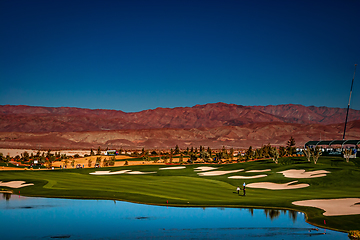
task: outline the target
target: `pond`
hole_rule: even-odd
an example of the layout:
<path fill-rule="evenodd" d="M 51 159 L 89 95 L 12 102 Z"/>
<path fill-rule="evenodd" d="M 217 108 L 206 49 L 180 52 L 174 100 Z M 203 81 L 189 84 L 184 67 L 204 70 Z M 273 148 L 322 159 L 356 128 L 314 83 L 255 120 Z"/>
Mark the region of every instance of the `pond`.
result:
<path fill-rule="evenodd" d="M 295 211 L 273 210 L 238 208 L 192 208 L 157 206 L 131 203 L 127 202 L 107 200 L 83 200 L 48 198 L 35 198 L 4 194 L 0 201 L 0 219 L 1 239 L 125 239 L 239 239 L 348 239 L 347 234 L 315 227 L 305 222 L 305 214 Z"/>

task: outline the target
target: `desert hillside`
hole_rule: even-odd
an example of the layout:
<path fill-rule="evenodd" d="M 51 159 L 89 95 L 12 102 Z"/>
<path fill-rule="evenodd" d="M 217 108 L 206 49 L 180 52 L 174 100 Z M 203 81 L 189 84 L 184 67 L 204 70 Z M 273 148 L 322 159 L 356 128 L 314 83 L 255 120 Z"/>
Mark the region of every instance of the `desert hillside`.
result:
<path fill-rule="evenodd" d="M 0 148 L 46 148 L 57 149 L 92 148 L 99 146 L 113 148 L 169 148 L 178 145 L 182 148 L 201 145 L 216 148 L 226 147 L 245 148 L 249 146 L 258 147 L 270 143 L 274 145 L 285 145 L 288 139 L 293 136 L 299 146 L 310 140 L 342 139 L 343 128 L 346 109 L 321 107 L 307 107 L 300 105 L 256 106 L 251 107 L 231 104 L 215 103 L 216 104 L 197 105 L 193 107 L 161 108 L 131 113 L 112 110 L 95 110 L 75 108 L 58 108 L 0 105 Z M 347 130 L 347 139 L 360 139 L 360 110 L 351 110 L 349 116 L 350 121 Z"/>

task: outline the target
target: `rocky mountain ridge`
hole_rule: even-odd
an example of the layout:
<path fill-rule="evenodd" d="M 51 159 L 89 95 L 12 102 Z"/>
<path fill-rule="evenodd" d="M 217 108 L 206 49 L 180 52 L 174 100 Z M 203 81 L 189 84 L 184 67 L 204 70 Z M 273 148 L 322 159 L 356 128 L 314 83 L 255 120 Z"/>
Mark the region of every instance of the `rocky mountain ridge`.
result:
<path fill-rule="evenodd" d="M 253 106 L 245 106 L 232 104 L 216 103 L 215 104 L 197 105 L 193 107 L 173 108 L 160 108 L 133 113 L 111 110 L 96 110 L 76 108 L 58 108 L 0 105 L 0 148 L 66 149 L 84 149 L 95 148 L 99 146 L 117 149 L 121 148 L 134 149 L 149 148 L 158 149 L 173 148 L 176 144 L 181 148 L 201 145 L 219 149 L 223 146 L 236 148 L 259 147 L 269 143 L 275 146 L 285 145 L 290 136 L 294 137 L 298 146 L 302 146 L 306 142 L 310 140 L 319 140 L 342 139 L 346 109 L 321 107 L 306 107 L 301 105 Z M 349 121 L 347 129 L 347 139 L 360 139 L 360 110 L 351 110 L 349 114 Z"/>
<path fill-rule="evenodd" d="M 241 126 L 247 124 L 259 122 L 275 122 L 309 124 L 330 124 L 341 123 L 345 121 L 346 109 L 339 108 L 317 107 L 308 107 L 292 104 L 272 106 L 245 106 L 232 104 L 218 103 L 213 104 L 199 105 L 192 107 L 160 108 L 138 112 L 126 113 L 122 111 L 96 109 L 96 110 L 77 108 L 59 107 L 61 108 L 2 105 L 0 107 L 0 132 L 63 132 L 86 131 L 141 129 L 156 129 L 171 128 L 180 129 L 203 128 L 210 128 L 224 126 Z M 351 109 L 349 115 L 349 121 L 360 120 L 360 111 Z"/>

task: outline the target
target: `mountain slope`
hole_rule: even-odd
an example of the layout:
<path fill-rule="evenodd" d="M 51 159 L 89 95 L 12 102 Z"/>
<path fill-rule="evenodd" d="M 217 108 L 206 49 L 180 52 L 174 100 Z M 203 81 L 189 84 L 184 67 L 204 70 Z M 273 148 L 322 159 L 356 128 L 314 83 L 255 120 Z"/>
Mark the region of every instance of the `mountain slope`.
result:
<path fill-rule="evenodd" d="M 346 109 L 319 107 L 307 107 L 300 105 L 259 106 L 249 107 L 240 105 L 220 103 L 215 104 L 197 105 L 193 107 L 160 108 L 131 113 L 126 113 L 121 111 L 109 110 L 95 110 L 76 108 L 54 108 L 44 107 L 14 106 L 6 105 L 0 106 L 0 132 L 63 132 L 139 129 L 154 129 L 173 128 L 180 129 L 203 128 L 211 128 L 223 126 L 241 126 L 245 124 L 264 122 L 275 122 L 309 124 L 328 124 L 344 122 Z M 360 110 L 351 110 L 349 116 L 349 121 L 360 119 Z"/>

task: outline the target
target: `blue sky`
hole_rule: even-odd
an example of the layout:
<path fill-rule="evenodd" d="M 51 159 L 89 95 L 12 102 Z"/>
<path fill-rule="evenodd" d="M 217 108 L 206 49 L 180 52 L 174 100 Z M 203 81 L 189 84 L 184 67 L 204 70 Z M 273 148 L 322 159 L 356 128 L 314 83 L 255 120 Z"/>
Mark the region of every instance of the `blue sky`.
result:
<path fill-rule="evenodd" d="M 0 5 L 0 82 L 0 104 L 60 107 L 71 107 L 113 109 L 130 112 L 161 107 L 181 107 L 218 102 L 246 105 L 261 105 L 296 104 L 347 108 L 351 82 L 355 63 L 360 63 L 360 0 L 334 1 L 193 1 L 136 1 L 66 1 L 29 1 L 1 0 Z M 354 82 L 351 108 L 360 109 L 360 68 Z"/>

